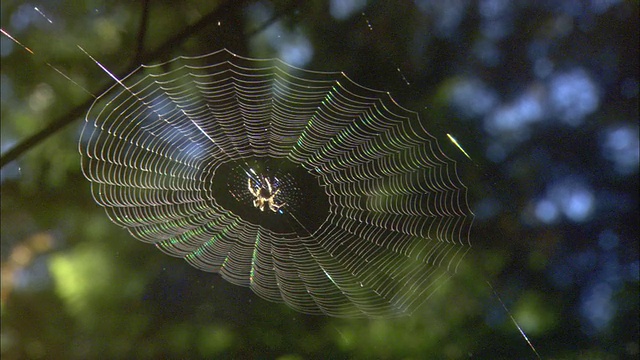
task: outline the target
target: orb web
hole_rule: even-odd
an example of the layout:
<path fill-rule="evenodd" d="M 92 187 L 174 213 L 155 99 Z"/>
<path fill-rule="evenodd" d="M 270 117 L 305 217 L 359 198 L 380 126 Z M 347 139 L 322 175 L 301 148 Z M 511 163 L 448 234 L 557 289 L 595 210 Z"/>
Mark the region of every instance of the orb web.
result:
<path fill-rule="evenodd" d="M 222 50 L 201 57 L 180 57 L 161 64 L 140 67 L 98 98 L 88 112 L 79 146 L 83 172 L 91 184 L 93 196 L 113 222 L 127 229 L 133 236 L 204 271 L 216 272 L 231 283 L 250 287 L 256 294 L 270 301 L 283 302 L 300 312 L 336 316 L 395 316 L 410 314 L 452 275 L 470 246 L 468 235 L 473 217 L 466 200 L 466 189 L 457 175 L 455 162 L 443 154 L 434 137 L 427 132 L 417 114 L 402 108 L 386 93 L 359 86 L 342 73 L 303 70 L 274 59 L 250 59 Z M 269 208 L 266 198 L 274 194 L 274 204 L 285 204 L 276 211 Z M 268 205 L 260 209 L 255 201 Z"/>

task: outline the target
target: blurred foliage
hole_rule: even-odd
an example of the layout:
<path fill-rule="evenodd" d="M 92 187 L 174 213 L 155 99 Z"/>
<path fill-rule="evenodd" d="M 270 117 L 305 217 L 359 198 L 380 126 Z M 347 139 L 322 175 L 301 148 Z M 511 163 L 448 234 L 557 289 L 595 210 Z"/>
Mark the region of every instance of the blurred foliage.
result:
<path fill-rule="evenodd" d="M 3 168 L 1 180 L 2 317 L 1 354 L 3 359 L 40 358 L 266 358 L 289 359 L 323 358 L 384 359 L 459 358 L 535 358 L 486 282 L 490 282 L 544 358 L 581 359 L 633 358 L 638 356 L 638 165 L 622 173 L 602 151 L 609 127 L 623 124 L 638 133 L 638 1 L 509 2 L 496 0 L 466 1 L 365 2 L 342 19 L 335 13 L 338 2 L 313 1 L 298 1 L 292 10 L 288 1 L 239 1 L 232 11 L 220 14 L 220 20 L 190 35 L 152 63 L 183 55 L 198 55 L 226 47 L 244 56 L 286 58 L 288 49 L 311 50 L 313 55 L 302 66 L 309 69 L 343 71 L 360 84 L 390 92 L 400 104 L 419 113 L 445 153 L 460 162 L 458 171 L 468 185 L 470 201 L 478 216 L 472 236 L 474 246 L 455 276 L 410 317 L 390 320 L 324 318 L 301 315 L 280 304 L 267 303 L 246 289 L 229 285 L 216 275 L 194 270 L 181 260 L 169 258 L 114 226 L 91 198 L 89 186 L 81 175 L 77 144 L 83 119 L 77 119 Z M 134 62 L 143 2 L 90 0 L 79 2 L 61 0 L 53 2 L 2 1 L 2 28 L 34 52 L 33 56 L 2 34 L 1 41 L 2 70 L 1 145 L 4 152 L 90 97 L 113 80 L 77 48 L 78 44 L 119 77 Z M 178 6 L 169 1 L 151 1 L 144 49 L 149 52 L 225 2 L 188 0 Z M 568 189 L 588 183 L 597 205 L 590 215 L 576 222 L 567 216 L 546 223 L 535 216 L 542 199 L 566 188 L 554 183 L 579 173 Z M 544 116 L 529 118 L 525 128 L 495 129 L 519 109 L 517 100 L 546 99 L 562 88 L 560 99 L 576 99 L 563 109 L 560 102 L 546 105 Z M 585 98 L 553 83 L 565 79 L 595 83 L 596 109 Z M 613 318 L 601 328 L 590 325 L 585 310 L 609 309 L 613 306 Z M 602 306 L 590 293 L 609 285 L 610 301 Z M 470 161 L 446 138 L 453 133 L 474 161 Z M 260 30 L 262 24 L 280 11 L 284 11 L 273 25 Z M 607 231 L 616 232 L 615 241 L 607 238 Z M 574 120 L 582 107 L 584 120 Z M 620 279 L 612 284 L 597 279 Z M 57 70 L 79 83 L 77 87 Z M 609 147 L 621 148 L 620 140 Z"/>

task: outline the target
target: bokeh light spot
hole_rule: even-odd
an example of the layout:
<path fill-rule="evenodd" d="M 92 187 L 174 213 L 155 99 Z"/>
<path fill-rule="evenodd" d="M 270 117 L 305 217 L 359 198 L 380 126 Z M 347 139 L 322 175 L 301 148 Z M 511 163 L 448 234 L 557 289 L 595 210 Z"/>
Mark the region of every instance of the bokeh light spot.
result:
<path fill-rule="evenodd" d="M 613 163 L 615 171 L 622 175 L 626 175 L 637 172 L 640 159 L 640 142 L 638 132 L 638 128 L 633 126 L 624 124 L 610 127 L 604 130 L 604 140 L 602 146 L 602 156 Z"/>
<path fill-rule="evenodd" d="M 598 109 L 600 101 L 599 91 L 596 85 L 588 74 L 582 69 L 579 68 L 555 75 L 551 80 L 549 86 L 549 98 L 550 104 L 553 109 L 562 122 L 572 126 L 577 126 L 581 124 L 586 116 L 594 112 Z"/>
<path fill-rule="evenodd" d="M 330 13 L 333 18 L 339 20 L 343 20 L 349 18 L 353 14 L 358 11 L 365 7 L 367 2 L 366 0 L 330 0 Z"/>
<path fill-rule="evenodd" d="M 560 214 L 559 210 L 555 203 L 547 199 L 543 199 L 536 204 L 534 212 L 537 219 L 544 223 L 549 224 L 555 222 L 558 218 Z"/>
<path fill-rule="evenodd" d="M 449 100 L 450 104 L 467 117 L 474 117 L 484 115 L 499 103 L 499 98 L 496 92 L 479 79 L 471 78 L 464 78 L 454 83 L 449 92 Z"/>
<path fill-rule="evenodd" d="M 581 313 L 587 322 L 587 327 L 592 328 L 597 331 L 601 330 L 609 324 L 614 315 L 616 310 L 616 306 L 612 299 L 613 292 L 610 286 L 605 283 L 597 283 L 588 290 L 583 297 L 580 309 Z M 586 332 L 591 332 L 589 328 Z"/>

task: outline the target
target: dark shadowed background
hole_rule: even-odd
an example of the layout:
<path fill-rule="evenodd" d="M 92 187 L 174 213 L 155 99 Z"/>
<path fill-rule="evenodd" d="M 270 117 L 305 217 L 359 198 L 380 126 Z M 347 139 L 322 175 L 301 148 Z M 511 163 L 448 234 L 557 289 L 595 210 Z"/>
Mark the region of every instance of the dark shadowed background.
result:
<path fill-rule="evenodd" d="M 376 1 L 179 1 L 41 1 L 2 1 L 1 49 L 1 190 L 2 310 L 1 355 L 5 359 L 186 358 L 371 359 L 473 358 L 482 359 L 536 358 L 487 283 L 492 285 L 544 359 L 605 359 L 639 357 L 638 134 L 639 62 L 638 1 L 609 0 L 559 1 L 456 0 Z M 113 80 L 76 46 L 80 45 L 119 78 L 141 63 L 157 63 L 182 55 L 200 55 L 224 48 L 247 57 L 277 57 L 293 65 L 319 71 L 343 71 L 358 84 L 389 92 L 400 105 L 419 113 L 424 125 L 439 141 L 445 153 L 457 161 L 459 174 L 469 189 L 469 203 L 476 215 L 471 237 L 473 246 L 455 276 L 410 317 L 390 320 L 338 319 L 298 314 L 284 305 L 266 302 L 247 289 L 228 284 L 218 276 L 191 268 L 185 261 L 165 256 L 152 246 L 139 242 L 109 221 L 103 209 L 93 202 L 89 183 L 81 174 L 77 142 L 89 104 Z M 467 158 L 446 136 L 453 135 L 471 159 Z M 7 33 L 30 49 L 33 54 L 14 42 Z M 40 132 L 42 141 L 26 140 Z"/>

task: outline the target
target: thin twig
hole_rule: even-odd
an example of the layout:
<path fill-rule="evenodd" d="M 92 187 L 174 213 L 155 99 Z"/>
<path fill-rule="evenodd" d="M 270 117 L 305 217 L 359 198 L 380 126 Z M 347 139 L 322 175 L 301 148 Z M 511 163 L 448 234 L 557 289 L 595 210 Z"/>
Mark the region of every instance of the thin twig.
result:
<path fill-rule="evenodd" d="M 140 26 L 137 38 L 136 52 L 134 58 L 134 63 L 139 63 L 142 61 L 142 57 L 144 49 L 144 45 L 145 37 L 147 31 L 148 25 L 147 27 L 148 22 L 149 8 L 150 0 L 143 0 L 143 8 L 142 10 Z"/>

